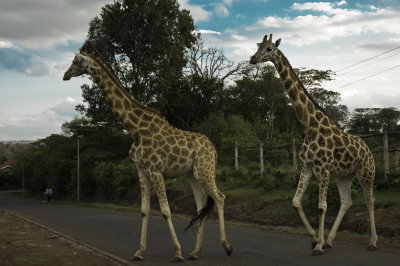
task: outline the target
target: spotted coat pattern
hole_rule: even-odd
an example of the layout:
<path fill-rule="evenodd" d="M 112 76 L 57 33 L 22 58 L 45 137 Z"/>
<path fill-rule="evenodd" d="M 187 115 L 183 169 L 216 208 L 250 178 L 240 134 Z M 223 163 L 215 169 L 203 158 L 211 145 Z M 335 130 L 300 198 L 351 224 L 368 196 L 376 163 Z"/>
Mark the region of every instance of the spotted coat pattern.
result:
<path fill-rule="evenodd" d="M 295 112 L 304 132 L 304 140 L 299 155 L 303 166 L 296 193 L 293 199 L 293 205 L 297 210 L 300 217 L 312 238 L 314 248 L 313 255 L 319 255 L 323 254 L 323 248 L 331 247 L 341 220 L 348 209 L 352 205 L 351 194 L 351 184 L 354 178 L 357 178 L 363 190 L 370 216 L 371 231 L 370 250 L 376 249 L 377 235 L 375 230 L 373 185 L 375 173 L 375 165 L 373 156 L 368 147 L 360 137 L 349 134 L 340 129 L 314 101 L 297 77 L 288 60 L 278 48 L 280 39 L 273 43 L 271 34 L 269 38 L 265 36 L 256 53 L 251 58 L 250 63 L 254 64 L 269 61 L 273 63 L 281 77 L 282 83 L 290 99 Z M 318 237 L 308 221 L 302 209 L 301 202 L 303 195 L 306 190 L 313 174 L 319 183 L 319 200 L 318 204 L 319 214 L 319 232 Z M 327 207 L 326 203 L 328 184 L 331 176 L 335 177 L 341 200 L 341 208 L 325 244 L 324 237 L 324 220 Z"/>
<path fill-rule="evenodd" d="M 135 254 L 136 259 L 141 260 L 146 247 L 147 226 L 150 209 L 150 190 L 152 186 L 158 197 L 162 214 L 167 222 L 171 235 L 175 252 L 175 259 L 179 261 L 183 260 L 180 245 L 173 226 L 164 183 L 164 177 L 172 177 L 187 176 L 194 194 L 198 211 L 204 208 L 208 195 L 214 200 L 219 215 L 221 243 L 229 255 L 232 251 L 232 247 L 226 239 L 223 214 L 223 209 L 225 196 L 219 191 L 215 183 L 215 174 L 217 158 L 216 150 L 210 140 L 205 136 L 201 134 L 178 129 L 169 124 L 165 118 L 157 111 L 142 104 L 125 91 L 116 78 L 99 60 L 92 55 L 82 52 L 75 56 L 72 64 L 64 76 L 64 80 L 68 80 L 72 77 L 89 74 L 101 90 L 114 115 L 131 135 L 134 141 L 129 152 L 130 157 L 137 167 L 141 189 L 142 204 L 141 209 L 143 218 L 140 244 Z M 204 219 L 198 229 L 196 246 L 190 255 L 191 259 L 196 259 L 202 247 Z"/>

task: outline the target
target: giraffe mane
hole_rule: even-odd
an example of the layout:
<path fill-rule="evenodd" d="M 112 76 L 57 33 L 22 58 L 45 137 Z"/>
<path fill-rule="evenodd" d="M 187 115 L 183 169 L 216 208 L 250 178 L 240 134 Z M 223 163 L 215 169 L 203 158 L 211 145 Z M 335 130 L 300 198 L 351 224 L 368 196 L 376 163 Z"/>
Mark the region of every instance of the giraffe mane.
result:
<path fill-rule="evenodd" d="M 90 58 L 102 67 L 105 72 L 109 75 L 114 83 L 121 89 L 122 93 L 126 96 L 133 102 L 137 105 L 144 109 L 161 117 L 161 119 L 165 117 L 157 110 L 147 106 L 144 104 L 135 99 L 132 95 L 127 92 L 113 72 L 106 67 L 103 62 L 102 62 L 97 58 L 93 55 L 86 52 L 86 50 L 82 49 L 80 51 L 81 54 L 89 57 Z"/>
<path fill-rule="evenodd" d="M 334 121 L 333 121 L 323 108 L 317 103 L 304 86 L 302 82 L 299 79 L 297 75 L 294 71 L 289 61 L 283 53 L 278 49 L 277 49 L 282 57 L 282 61 L 284 61 L 284 63 L 288 65 L 291 71 L 294 75 L 294 77 L 298 82 L 299 85 L 300 83 L 301 88 L 305 94 L 310 100 L 316 108 L 320 111 L 334 124 L 339 128 L 342 128 Z"/>

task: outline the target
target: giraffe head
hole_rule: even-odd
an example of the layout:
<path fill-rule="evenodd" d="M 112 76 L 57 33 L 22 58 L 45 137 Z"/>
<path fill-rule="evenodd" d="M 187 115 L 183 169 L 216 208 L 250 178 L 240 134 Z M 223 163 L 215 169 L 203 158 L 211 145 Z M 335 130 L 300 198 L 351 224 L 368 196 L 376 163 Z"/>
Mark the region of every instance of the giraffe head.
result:
<path fill-rule="evenodd" d="M 73 77 L 76 77 L 85 74 L 89 74 L 89 70 L 91 63 L 91 59 L 87 56 L 83 54 L 76 54 L 71 65 L 64 75 L 63 80 L 69 80 Z"/>
<path fill-rule="evenodd" d="M 276 56 L 277 51 L 277 47 L 279 46 L 281 39 L 278 39 L 274 44 L 272 41 L 272 34 L 270 34 L 269 38 L 269 40 L 267 35 L 265 35 L 262 42 L 257 44 L 258 45 L 258 49 L 256 53 L 251 57 L 250 62 L 251 64 L 255 64 L 270 61 Z"/>

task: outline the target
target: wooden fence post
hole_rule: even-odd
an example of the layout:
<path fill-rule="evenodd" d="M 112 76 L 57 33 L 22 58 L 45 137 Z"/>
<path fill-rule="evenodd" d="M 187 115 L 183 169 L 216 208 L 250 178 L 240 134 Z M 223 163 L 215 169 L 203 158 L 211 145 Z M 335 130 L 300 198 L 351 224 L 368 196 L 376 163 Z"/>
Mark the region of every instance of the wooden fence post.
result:
<path fill-rule="evenodd" d="M 400 146 L 397 146 L 397 147 L 394 154 L 395 154 L 395 167 L 397 168 L 399 166 L 400 152 Z"/>
<path fill-rule="evenodd" d="M 260 177 L 262 178 L 264 175 L 264 166 L 263 151 L 263 144 L 260 144 Z"/>
<path fill-rule="evenodd" d="M 388 137 L 387 132 L 385 129 L 383 137 L 384 155 L 384 175 L 386 182 L 387 180 L 387 176 L 390 172 L 389 165 L 389 161 L 388 144 Z"/>
<path fill-rule="evenodd" d="M 293 181 L 294 185 L 296 183 L 297 171 L 297 155 L 296 146 L 296 142 L 295 138 L 293 138 L 292 147 L 292 151 L 293 167 Z"/>
<path fill-rule="evenodd" d="M 238 151 L 237 142 L 235 142 L 235 146 L 234 157 L 234 164 L 235 170 L 238 170 Z"/>

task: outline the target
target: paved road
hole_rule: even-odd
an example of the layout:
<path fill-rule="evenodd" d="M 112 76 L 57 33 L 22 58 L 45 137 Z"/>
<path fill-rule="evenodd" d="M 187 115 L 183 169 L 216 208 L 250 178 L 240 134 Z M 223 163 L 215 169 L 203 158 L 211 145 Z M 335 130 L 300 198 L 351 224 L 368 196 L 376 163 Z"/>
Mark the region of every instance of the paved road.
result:
<path fill-rule="evenodd" d="M 204 246 L 199 261 L 185 261 L 184 264 L 213 266 L 234 265 L 322 265 L 326 266 L 333 265 L 400 265 L 400 251 L 380 250 L 373 252 L 365 251 L 366 246 L 352 245 L 336 242 L 334 248 L 322 256 L 311 256 L 310 242 L 309 238 L 284 234 L 265 232 L 233 226 L 227 226 L 227 236 L 234 248 L 232 257 L 228 257 L 219 243 L 219 232 L 217 224 L 207 223 L 205 229 Z M 5 209 L 56 230 L 75 239 L 122 258 L 129 260 L 138 246 L 140 236 L 141 214 L 128 213 L 53 204 L 43 204 L 39 201 L 11 197 L 8 193 L 0 192 L 0 208 Z M 150 217 L 148 232 L 147 248 L 143 262 L 136 262 L 137 265 L 178 265 L 170 262 L 173 256 L 173 249 L 169 233 L 164 219 L 160 217 Z M 191 232 L 183 233 L 183 229 L 187 225 L 187 221 L 173 219 L 174 223 L 182 248 L 183 255 L 187 256 L 195 245 L 195 235 Z"/>

